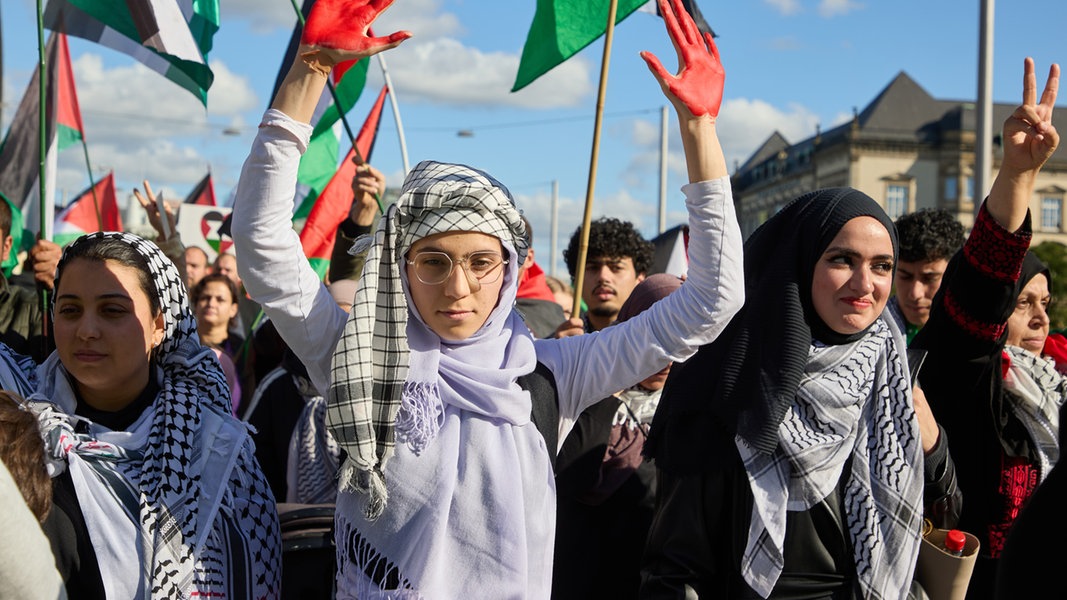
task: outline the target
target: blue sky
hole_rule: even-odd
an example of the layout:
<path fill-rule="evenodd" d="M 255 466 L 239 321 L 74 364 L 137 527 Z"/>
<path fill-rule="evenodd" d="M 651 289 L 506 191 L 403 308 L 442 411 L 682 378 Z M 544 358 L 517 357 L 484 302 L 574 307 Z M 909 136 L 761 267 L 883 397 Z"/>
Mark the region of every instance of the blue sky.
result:
<path fill-rule="evenodd" d="M 485 169 L 509 186 L 533 224 L 539 261 L 548 268 L 551 181 L 560 182 L 559 252 L 581 219 L 587 184 L 602 44 L 598 42 L 516 95 L 509 93 L 536 0 L 398 0 L 374 27 L 379 33 L 408 28 L 415 36 L 386 57 L 400 105 L 411 164 L 426 159 L 460 162 Z M 696 0 L 716 33 L 727 76 L 718 129 L 731 166 L 742 161 L 776 130 L 793 142 L 839 123 L 867 104 L 902 70 L 937 99 L 972 100 L 976 97 L 979 1 L 752 0 L 747 2 Z M 121 203 L 143 177 L 172 196 L 184 196 L 210 168 L 220 197 L 229 196 L 269 95 L 295 18 L 290 0 L 221 0 L 223 22 L 209 60 L 217 77 L 205 110 L 193 96 L 122 55 L 72 37 L 70 44 L 91 160 L 99 174 L 115 169 Z M 660 108 L 666 102 L 637 52 L 651 49 L 670 68 L 676 60 L 660 19 L 637 12 L 617 27 L 611 62 L 593 216 L 608 214 L 633 221 L 647 237 L 657 234 Z M 1016 103 L 1020 98 L 1023 57 L 1034 56 L 1042 82 L 1051 61 L 1067 62 L 1067 43 L 1060 30 L 1067 19 L 1064 0 L 1034 0 L 1024 3 L 997 3 L 994 33 L 994 101 Z M 29 0 L 2 0 L 4 131 L 36 62 L 35 4 Z M 372 162 L 386 173 L 391 186 L 399 185 L 404 173 L 393 116 L 387 107 Z M 669 127 L 668 227 L 685 218 L 680 187 L 686 179 L 673 113 Z M 72 148 L 60 156 L 60 193 L 74 194 L 88 185 L 82 152 Z M 357 130 L 383 81 L 377 64 L 373 65 L 364 97 L 348 117 Z M 474 132 L 472 137 L 456 136 L 461 129 Z"/>

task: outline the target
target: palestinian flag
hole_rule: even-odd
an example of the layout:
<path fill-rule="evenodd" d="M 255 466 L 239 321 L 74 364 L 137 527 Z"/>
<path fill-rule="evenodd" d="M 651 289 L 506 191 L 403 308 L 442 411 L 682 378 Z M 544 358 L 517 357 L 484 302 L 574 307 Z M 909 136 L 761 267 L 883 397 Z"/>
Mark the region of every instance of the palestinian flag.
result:
<path fill-rule="evenodd" d="M 54 242 L 63 246 L 84 234 L 99 231 L 123 231 L 122 224 L 116 196 L 113 173 L 109 172 L 105 178 L 80 194 L 64 209 L 56 217 Z"/>
<path fill-rule="evenodd" d="M 604 34 L 606 30 L 610 0 L 538 0 L 535 13 L 521 57 L 515 82 L 511 91 L 518 91 L 574 55 Z M 616 20 L 616 25 L 649 0 L 618 0 Z"/>
<path fill-rule="evenodd" d="M 0 192 L 14 209 L 11 235 L 15 238 L 13 248 L 23 248 L 21 241 L 24 237 L 29 243 L 37 233 L 50 240 L 53 219 L 55 180 L 58 150 L 83 138 L 83 130 L 71 68 L 66 38 L 63 34 L 51 34 L 46 46 L 47 62 L 46 85 L 46 143 L 45 218 L 41 220 L 40 175 L 39 97 L 39 70 L 35 72 L 20 103 L 0 151 Z M 23 236 L 24 229 L 32 234 Z"/>
<path fill-rule="evenodd" d="M 192 204 L 213 207 L 217 205 L 211 174 L 209 173 L 203 178 L 184 200 L 182 204 Z"/>
<path fill-rule="evenodd" d="M 305 255 L 320 277 L 325 277 L 333 248 L 336 231 L 341 222 L 346 219 L 354 199 L 352 184 L 357 168 L 354 160 L 357 148 L 362 159 L 369 162 L 375 141 L 388 88 L 383 87 L 357 137 L 355 149 L 350 150 L 310 211 L 300 234 L 300 238 Z"/>
<path fill-rule="evenodd" d="M 219 24 L 219 0 L 49 0 L 44 15 L 44 23 L 47 28 L 92 41 L 129 55 L 197 96 L 206 107 L 207 91 L 213 82 L 213 74 L 205 61 Z"/>

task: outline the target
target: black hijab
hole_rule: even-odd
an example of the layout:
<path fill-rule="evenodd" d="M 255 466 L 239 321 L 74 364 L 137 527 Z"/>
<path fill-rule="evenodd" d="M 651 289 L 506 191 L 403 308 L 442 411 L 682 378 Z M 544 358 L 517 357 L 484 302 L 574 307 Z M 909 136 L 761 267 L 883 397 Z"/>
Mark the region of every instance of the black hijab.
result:
<path fill-rule="evenodd" d="M 719 339 L 701 348 L 691 359 L 672 368 L 646 446 L 659 467 L 678 473 L 706 468 L 708 453 L 733 445 L 733 437 L 737 434 L 762 453 L 774 452 L 778 438 L 777 430 L 799 386 L 813 338 L 830 345 L 852 342 L 866 334 L 866 330 L 847 336 L 835 332 L 819 318 L 811 302 L 811 287 L 816 263 L 843 226 L 854 217 L 869 216 L 879 221 L 890 235 L 896 260 L 897 241 L 893 222 L 872 198 L 852 188 L 831 188 L 811 192 L 793 200 L 751 235 L 744 245 L 746 302 Z"/>

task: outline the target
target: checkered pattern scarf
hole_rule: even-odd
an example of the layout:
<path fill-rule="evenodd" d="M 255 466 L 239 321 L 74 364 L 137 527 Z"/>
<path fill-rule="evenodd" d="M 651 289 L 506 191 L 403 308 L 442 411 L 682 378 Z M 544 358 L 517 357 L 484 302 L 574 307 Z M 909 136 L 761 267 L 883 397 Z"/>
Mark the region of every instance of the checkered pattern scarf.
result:
<path fill-rule="evenodd" d="M 255 459 L 251 439 L 230 414 L 229 393 L 224 374 L 212 351 L 200 344 L 183 281 L 175 266 L 154 244 L 131 234 L 108 232 L 83 236 L 66 249 L 61 266 L 78 246 L 103 237 L 127 243 L 146 260 L 165 323 L 164 339 L 155 350 L 155 373 L 161 388 L 151 408 L 152 417 L 139 419 L 128 432 L 109 432 L 96 435 L 75 432 L 76 404 L 71 381 L 55 351 L 39 369 L 40 386 L 33 397 L 54 469 L 70 467 L 88 487 L 79 490 L 98 501 L 84 506 L 93 536 L 102 535 L 117 539 L 139 529 L 141 546 L 127 549 L 143 559 L 145 582 L 137 584 L 138 573 L 123 573 L 123 565 L 108 564 L 101 556 L 101 574 L 107 590 L 142 585 L 147 598 L 232 597 L 275 598 L 280 588 L 280 535 L 274 500 Z M 206 453 L 228 447 L 228 455 L 207 460 Z"/>
<path fill-rule="evenodd" d="M 1058 433 L 1060 425 L 1059 420 L 1060 407 L 1067 396 L 1067 379 L 1057 371 L 1053 360 L 1035 355 L 1019 347 L 1008 345 L 1004 350 L 1011 361 L 1004 379 L 1005 406 L 1022 424 L 1030 436 L 1029 454 L 1039 462 L 1042 482 L 1058 461 L 1060 453 Z"/>
<path fill-rule="evenodd" d="M 864 337 L 851 343 L 828 346 L 814 343 L 795 398 L 778 429 L 778 447 L 772 454 L 761 453 L 738 436 L 735 441 L 747 473 L 754 500 L 747 545 L 742 558 L 742 576 L 764 598 L 772 591 L 784 566 L 784 542 L 787 511 L 807 511 L 827 497 L 838 484 L 851 456 L 851 470 L 844 488 L 845 527 L 852 543 L 861 598 L 879 599 L 900 598 L 909 585 L 917 557 L 923 493 L 922 451 L 912 401 L 904 344 L 898 330 L 880 318 Z"/>
<path fill-rule="evenodd" d="M 347 456 L 339 474 L 339 489 L 366 495 L 365 515 L 373 521 L 384 509 L 387 497 L 382 468 L 394 450 L 398 432 L 417 454 L 433 436 L 442 416 L 437 376 L 438 358 L 422 356 L 413 366 L 409 344 L 409 309 L 403 277 L 404 256 L 411 244 L 426 236 L 446 232 L 479 232 L 498 237 L 510 253 L 510 273 L 525 260 L 528 248 L 524 224 L 507 189 L 488 174 L 466 166 L 425 161 L 417 165 L 407 177 L 397 201 L 380 221 L 373 238 L 359 239 L 352 251 L 366 253 L 366 262 L 349 318 L 334 353 L 328 402 L 327 423 Z M 501 297 L 501 304 L 513 302 L 514 290 L 510 300 Z M 416 372 L 408 373 L 414 365 L 423 367 Z"/>

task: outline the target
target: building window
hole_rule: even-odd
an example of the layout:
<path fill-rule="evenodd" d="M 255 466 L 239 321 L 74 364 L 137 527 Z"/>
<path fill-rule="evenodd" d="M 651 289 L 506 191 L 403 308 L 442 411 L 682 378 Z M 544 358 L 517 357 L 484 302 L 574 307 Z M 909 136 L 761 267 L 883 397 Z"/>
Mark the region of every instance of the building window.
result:
<path fill-rule="evenodd" d="M 944 187 L 943 191 L 945 200 L 956 200 L 958 193 L 958 180 L 956 176 L 944 178 Z"/>
<path fill-rule="evenodd" d="M 908 208 L 908 199 L 909 191 L 906 185 L 891 184 L 887 187 L 886 206 L 886 211 L 889 217 L 894 220 L 907 212 Z"/>
<path fill-rule="evenodd" d="M 1058 197 L 1043 197 L 1041 201 L 1041 229 L 1047 231 L 1061 231 L 1062 204 L 1062 199 Z"/>
<path fill-rule="evenodd" d="M 974 198 L 974 188 L 975 186 L 974 177 L 966 177 L 966 185 L 964 199 L 970 200 Z"/>

